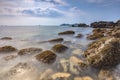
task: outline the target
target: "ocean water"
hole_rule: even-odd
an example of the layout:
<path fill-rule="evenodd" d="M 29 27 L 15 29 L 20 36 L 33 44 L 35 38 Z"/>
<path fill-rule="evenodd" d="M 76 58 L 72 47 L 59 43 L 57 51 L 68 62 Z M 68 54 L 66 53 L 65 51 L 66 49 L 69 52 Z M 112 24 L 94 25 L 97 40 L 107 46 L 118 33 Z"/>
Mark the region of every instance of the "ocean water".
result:
<path fill-rule="evenodd" d="M 69 47 L 69 51 L 68 49 L 64 54 L 57 54 L 56 53 L 57 57 L 56 61 L 52 64 L 45 64 L 40 62 L 35 59 L 35 56 L 40 53 L 38 53 L 29 55 L 20 56 L 16 54 L 19 52 L 7 53 L 0 53 L 0 80 L 41 80 L 41 77 L 45 76 L 47 74 L 43 75 L 42 74 L 47 70 L 48 72 L 52 70 L 53 73 L 58 72 L 64 72 L 60 65 L 60 61 L 62 60 L 65 61 L 69 59 L 73 55 L 72 51 L 79 49 L 83 51 L 87 48 L 87 46 L 91 41 L 86 39 L 87 34 L 91 34 L 92 28 L 85 28 L 75 27 L 51 26 L 10 26 L 2 27 L 1 25 L 0 30 L 0 38 L 5 37 L 11 37 L 14 39 L 10 40 L 0 40 L 0 47 L 7 45 L 13 46 L 19 50 L 22 49 L 32 47 L 42 48 L 44 52 L 44 50 L 50 50 L 56 43 L 43 42 L 51 39 L 60 38 L 64 38 L 64 42 L 61 43 Z M 11 73 L 11 70 L 14 69 L 17 64 L 19 64 L 20 63 L 29 63 L 28 68 L 22 69 L 17 68 L 18 71 Z M 67 30 L 71 30 L 75 31 L 75 35 L 69 35 L 63 36 L 62 34 L 61 36 L 57 34 L 60 32 L 66 31 Z M 89 71 L 85 74 L 92 76 L 95 80 L 97 80 L 96 70 L 93 69 L 93 71 Z M 14 55 L 18 56 L 14 59 L 7 61 L 4 60 L 4 57 L 10 55 Z M 73 78 L 77 76 L 81 76 L 80 73 L 65 71 L 72 74 L 72 78 L 69 80 L 73 80 Z M 83 36 L 82 38 L 75 38 L 76 35 L 80 33 L 84 35 Z M 81 54 L 77 56 L 77 57 L 81 58 Z M 119 67 L 118 67 L 116 71 L 119 70 Z M 119 76 L 118 74 L 117 76 Z M 119 80 L 119 78 L 117 79 Z"/>

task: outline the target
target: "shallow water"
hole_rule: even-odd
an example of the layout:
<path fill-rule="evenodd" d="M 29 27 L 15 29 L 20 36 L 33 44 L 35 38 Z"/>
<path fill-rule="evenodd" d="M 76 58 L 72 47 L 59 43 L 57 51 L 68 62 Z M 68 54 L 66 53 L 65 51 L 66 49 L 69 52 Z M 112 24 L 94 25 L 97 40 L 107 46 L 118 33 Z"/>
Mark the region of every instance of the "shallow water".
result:
<path fill-rule="evenodd" d="M 78 49 L 85 50 L 87 46 L 91 41 L 87 40 L 86 38 L 87 34 L 90 34 L 92 30 L 92 28 L 85 28 L 69 27 L 51 26 L 11 26 L 7 27 L 0 27 L 0 38 L 5 37 L 11 37 L 14 39 L 10 40 L 0 40 L 0 46 L 10 45 L 15 47 L 19 50 L 25 48 L 34 47 L 41 48 L 44 50 L 50 50 L 52 46 L 56 44 L 57 43 L 51 43 L 45 42 L 47 43 L 42 43 L 40 42 L 46 41 L 52 39 L 61 37 L 65 39 L 66 42 L 61 42 L 64 44 L 68 46 L 69 48 L 70 49 L 63 54 L 57 54 L 57 58 L 55 62 L 52 64 L 46 64 L 39 62 L 35 59 L 35 55 L 39 54 L 39 53 L 27 55 L 21 56 L 17 55 L 17 52 L 9 53 L 0 53 L 0 80 L 40 80 L 40 76 L 45 70 L 52 69 L 54 74 L 56 72 L 61 72 L 64 70 L 62 69 L 61 68 L 60 63 L 61 59 L 64 60 L 70 59 L 69 58 L 74 55 L 73 54 L 72 51 Z M 9 71 L 16 65 L 20 63 L 22 63 L 20 62 L 27 63 L 30 67 L 26 72 L 22 73 L 21 74 L 21 70 L 18 74 L 17 71 L 14 76 L 10 74 L 11 75 L 8 75 Z M 72 30 L 76 32 L 77 33 L 74 35 L 61 36 L 57 34 L 60 32 L 62 32 L 67 30 Z M 6 62 L 3 58 L 6 56 L 10 55 L 13 54 L 18 56 L 14 59 L 7 61 Z M 96 75 L 96 70 L 92 69 L 95 71 L 88 71 L 87 75 L 89 75 L 96 79 L 97 80 Z M 75 38 L 75 35 L 76 35 L 80 33 L 84 35 L 84 37 L 80 38 Z M 73 74 L 73 78 L 75 76 L 81 76 L 79 72 L 78 74 Z M 76 56 L 80 58 L 81 56 L 81 54 L 80 54 Z M 24 71 L 27 69 L 20 69 Z M 72 74 L 72 72 L 69 72 L 68 70 L 68 72 Z M 92 72 L 92 76 L 91 74 Z M 72 78 L 70 79 L 72 80 Z M 117 79 L 119 80 L 119 78 Z"/>

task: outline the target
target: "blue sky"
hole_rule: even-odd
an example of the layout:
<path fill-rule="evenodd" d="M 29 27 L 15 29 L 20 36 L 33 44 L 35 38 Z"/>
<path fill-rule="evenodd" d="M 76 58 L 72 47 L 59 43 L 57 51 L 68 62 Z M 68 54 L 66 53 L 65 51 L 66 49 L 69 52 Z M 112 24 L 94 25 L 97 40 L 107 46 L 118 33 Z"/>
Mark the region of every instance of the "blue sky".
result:
<path fill-rule="evenodd" d="M 105 20 L 110 21 L 118 21 L 116 20 L 120 19 L 120 0 L 0 0 L 0 25 L 40 25 L 38 24 L 45 25 L 57 25 L 63 23 L 71 23 L 69 24 L 76 23 L 88 23 L 88 24 L 95 21 Z"/>

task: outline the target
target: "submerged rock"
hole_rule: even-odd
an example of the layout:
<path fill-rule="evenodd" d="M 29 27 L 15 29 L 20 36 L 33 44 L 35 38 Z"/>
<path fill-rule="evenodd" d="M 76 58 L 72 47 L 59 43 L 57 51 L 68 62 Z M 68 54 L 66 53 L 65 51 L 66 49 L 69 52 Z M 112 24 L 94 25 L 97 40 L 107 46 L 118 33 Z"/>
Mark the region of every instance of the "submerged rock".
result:
<path fill-rule="evenodd" d="M 60 72 L 53 74 L 52 77 L 53 80 L 59 80 L 60 79 L 65 80 L 69 80 L 71 76 L 71 75 L 72 74 L 63 72 Z"/>
<path fill-rule="evenodd" d="M 75 32 L 73 31 L 66 31 L 58 33 L 58 35 L 66 35 L 71 34 L 75 34 Z"/>
<path fill-rule="evenodd" d="M 98 75 L 99 80 L 115 80 L 112 74 L 111 70 L 102 70 L 104 69 L 100 70 L 100 71 Z"/>
<path fill-rule="evenodd" d="M 76 34 L 78 35 L 74 37 L 79 38 L 83 37 L 83 35 L 81 34 Z"/>
<path fill-rule="evenodd" d="M 88 48 L 84 53 L 85 57 L 87 57 L 87 60 L 89 64 L 97 68 L 108 68 L 113 67 L 120 63 L 120 38 L 113 38 L 115 37 L 111 38 L 105 37 L 107 38 L 98 39 L 100 40 L 95 41 L 88 46 Z"/>
<path fill-rule="evenodd" d="M 0 52 L 12 52 L 18 50 L 14 47 L 10 46 L 2 46 L 4 47 L 0 47 Z"/>
<path fill-rule="evenodd" d="M 7 55 L 9 56 L 5 56 L 3 59 L 7 61 L 11 60 L 17 57 L 16 55 Z"/>
<path fill-rule="evenodd" d="M 65 52 L 68 48 L 68 47 L 62 44 L 57 44 L 53 46 L 52 49 L 54 52 L 58 52 L 59 53 Z"/>
<path fill-rule="evenodd" d="M 62 38 L 56 38 L 58 39 L 52 39 L 48 41 L 50 42 L 61 42 L 65 40 Z"/>
<path fill-rule="evenodd" d="M 83 54 L 83 51 L 81 49 L 77 49 L 72 51 L 73 55 L 80 56 L 78 55 Z"/>
<path fill-rule="evenodd" d="M 94 80 L 92 78 L 88 76 L 83 76 L 85 77 L 75 77 L 74 80 Z"/>
<path fill-rule="evenodd" d="M 1 40 L 12 40 L 12 38 L 10 37 L 5 37 L 1 38 Z"/>
<path fill-rule="evenodd" d="M 33 48 L 27 48 L 19 50 L 18 55 L 22 55 L 35 53 L 40 52 L 43 50 L 40 48 L 35 48 L 31 47 Z"/>
<path fill-rule="evenodd" d="M 56 60 L 57 55 L 56 57 L 56 54 L 49 50 L 45 50 L 47 51 L 44 51 L 36 56 L 36 58 L 39 62 L 40 61 L 44 63 L 49 63 L 47 64 L 52 63 Z"/>

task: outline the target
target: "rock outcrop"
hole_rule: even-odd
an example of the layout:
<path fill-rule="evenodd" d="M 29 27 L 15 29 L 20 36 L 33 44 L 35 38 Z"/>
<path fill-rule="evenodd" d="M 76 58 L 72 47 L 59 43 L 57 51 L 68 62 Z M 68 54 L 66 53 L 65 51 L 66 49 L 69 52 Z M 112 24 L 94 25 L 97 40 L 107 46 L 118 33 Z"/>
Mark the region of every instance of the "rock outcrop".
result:
<path fill-rule="evenodd" d="M 74 37 L 78 38 L 82 38 L 84 36 L 81 34 L 76 34 L 78 35 Z"/>
<path fill-rule="evenodd" d="M 52 49 L 54 52 L 61 53 L 65 52 L 68 48 L 68 47 L 62 44 L 57 44 L 53 46 Z"/>
<path fill-rule="evenodd" d="M 118 64 L 120 63 L 120 38 L 111 37 L 113 38 L 109 37 L 111 38 L 105 37 L 107 38 L 102 38 L 96 41 L 95 41 L 89 45 L 87 50 L 84 52 L 84 56 L 87 57 L 87 60 L 90 65 L 97 68 L 107 68 L 114 67 Z"/>
<path fill-rule="evenodd" d="M 40 53 L 41 54 L 36 55 L 36 58 L 37 60 L 42 62 L 45 63 L 49 64 L 54 62 L 55 61 L 57 56 L 56 55 L 56 54 L 49 50 L 47 50 Z"/>

